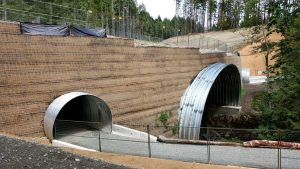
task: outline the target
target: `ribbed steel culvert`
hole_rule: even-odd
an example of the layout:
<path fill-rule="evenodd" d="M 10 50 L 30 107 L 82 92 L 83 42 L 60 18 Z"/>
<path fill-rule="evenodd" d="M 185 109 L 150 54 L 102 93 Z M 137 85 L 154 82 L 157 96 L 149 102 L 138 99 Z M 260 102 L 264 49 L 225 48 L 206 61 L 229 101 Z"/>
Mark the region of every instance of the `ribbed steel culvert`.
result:
<path fill-rule="evenodd" d="M 80 92 L 72 92 L 60 96 L 53 101 L 49 106 L 45 113 L 44 122 L 44 130 L 46 135 L 50 140 L 54 140 L 54 130 L 55 124 L 57 120 L 81 121 L 82 121 L 89 125 L 89 126 L 97 129 L 101 128 L 101 131 L 104 131 L 110 133 L 112 132 L 112 114 L 110 109 L 108 105 L 103 100 L 96 96 L 88 93 Z M 74 126 L 74 128 L 78 127 L 79 123 L 69 123 Z M 87 123 L 91 121 L 93 123 Z"/>
<path fill-rule="evenodd" d="M 197 76 L 192 83 L 186 90 L 181 98 L 179 112 L 179 138 L 184 139 L 198 140 L 200 136 L 200 130 L 202 119 L 204 113 L 205 107 L 209 105 L 220 106 L 239 106 L 240 95 L 241 85 L 241 81 L 240 74 L 238 69 L 235 65 L 231 64 L 215 63 L 203 69 Z"/>

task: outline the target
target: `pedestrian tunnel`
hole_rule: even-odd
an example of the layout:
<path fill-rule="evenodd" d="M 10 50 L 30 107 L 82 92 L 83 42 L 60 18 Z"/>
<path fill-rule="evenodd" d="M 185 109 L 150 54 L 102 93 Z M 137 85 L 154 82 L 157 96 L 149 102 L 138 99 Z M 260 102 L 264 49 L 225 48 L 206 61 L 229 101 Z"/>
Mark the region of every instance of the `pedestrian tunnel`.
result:
<path fill-rule="evenodd" d="M 184 139 L 199 140 L 200 136 L 200 129 L 203 125 L 207 116 L 213 113 L 219 113 L 223 111 L 228 112 L 239 112 L 240 108 L 239 106 L 240 102 L 241 81 L 240 74 L 238 69 L 235 65 L 231 64 L 216 63 L 208 66 L 201 71 L 196 77 L 190 86 L 186 90 L 181 98 L 179 112 L 179 138 Z"/>
<path fill-rule="evenodd" d="M 111 111 L 109 107 L 103 100 L 98 97 L 91 94 L 86 93 L 82 92 L 72 92 L 62 95 L 57 98 L 51 103 L 46 111 L 44 118 L 44 130 L 46 135 L 51 141 L 56 138 L 58 131 L 64 131 L 64 133 L 78 131 L 87 129 L 90 130 L 100 130 L 104 132 L 111 133 L 112 131 L 112 116 Z"/>

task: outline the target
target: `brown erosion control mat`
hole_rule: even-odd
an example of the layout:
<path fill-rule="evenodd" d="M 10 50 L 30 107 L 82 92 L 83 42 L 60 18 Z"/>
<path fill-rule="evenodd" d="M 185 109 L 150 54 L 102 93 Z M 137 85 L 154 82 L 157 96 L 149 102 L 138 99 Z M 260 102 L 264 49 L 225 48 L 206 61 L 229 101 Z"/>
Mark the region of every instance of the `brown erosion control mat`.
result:
<path fill-rule="evenodd" d="M 54 99 L 69 92 L 78 91 L 90 93 L 103 99 L 112 109 L 114 123 L 139 124 L 154 124 L 148 119 L 153 119 L 162 112 L 178 108 L 180 98 L 194 76 L 206 65 L 215 62 L 234 63 L 239 65 L 240 58 L 236 56 L 228 56 L 223 53 L 200 54 L 198 49 L 158 48 L 151 47 L 147 48 L 134 48 L 132 40 L 124 39 L 113 39 L 105 38 L 45 36 L 30 36 L 18 34 L 18 24 L 4 23 L 0 22 L 0 131 L 24 136 L 43 136 L 43 119 L 45 110 Z"/>

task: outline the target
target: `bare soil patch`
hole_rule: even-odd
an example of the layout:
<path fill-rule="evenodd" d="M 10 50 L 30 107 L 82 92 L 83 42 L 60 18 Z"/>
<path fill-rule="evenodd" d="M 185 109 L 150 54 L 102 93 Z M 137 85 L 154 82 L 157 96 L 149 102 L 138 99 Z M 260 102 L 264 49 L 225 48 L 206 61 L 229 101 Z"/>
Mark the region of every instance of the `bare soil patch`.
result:
<path fill-rule="evenodd" d="M 260 76 L 264 75 L 263 73 L 266 69 L 265 62 L 265 58 L 266 52 L 261 51 L 260 47 L 264 42 L 264 38 L 262 37 L 256 42 L 254 42 L 245 46 L 241 49 L 239 51 L 241 58 L 241 68 L 249 68 L 250 70 L 250 76 Z M 281 34 L 277 33 L 272 33 L 267 40 L 267 41 L 272 42 L 277 42 L 282 39 L 282 38 Z M 272 58 L 272 57 L 275 53 L 275 51 L 271 51 L 269 58 L 269 64 L 271 65 L 275 63 L 275 60 L 270 59 Z"/>
<path fill-rule="evenodd" d="M 242 111 L 245 113 L 251 113 L 252 109 L 252 105 L 253 97 L 255 93 L 260 92 L 264 90 L 264 88 L 263 84 L 244 84 L 243 89 L 244 87 L 245 93 L 245 94 L 241 101 Z"/>

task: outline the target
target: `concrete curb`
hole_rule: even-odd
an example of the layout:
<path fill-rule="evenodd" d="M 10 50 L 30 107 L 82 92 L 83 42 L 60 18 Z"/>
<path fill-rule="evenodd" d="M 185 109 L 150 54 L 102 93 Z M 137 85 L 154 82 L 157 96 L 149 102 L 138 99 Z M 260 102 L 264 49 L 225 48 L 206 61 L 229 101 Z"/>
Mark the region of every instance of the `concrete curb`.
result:
<path fill-rule="evenodd" d="M 62 147 L 73 148 L 81 150 L 96 152 L 96 150 L 86 148 L 79 146 L 69 143 L 57 140 L 52 140 L 52 145 L 58 147 Z"/>
<path fill-rule="evenodd" d="M 213 145 L 228 146 L 238 146 L 242 147 L 243 145 L 239 143 L 229 142 L 218 142 L 214 141 L 198 140 L 192 140 L 176 139 L 167 138 L 165 137 L 160 135 L 158 138 L 158 141 L 161 142 L 175 144 L 192 144 L 207 145 L 209 142 L 209 145 Z"/>

